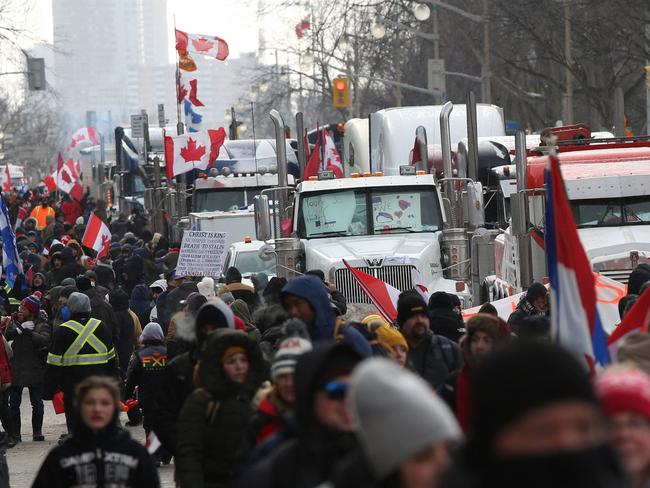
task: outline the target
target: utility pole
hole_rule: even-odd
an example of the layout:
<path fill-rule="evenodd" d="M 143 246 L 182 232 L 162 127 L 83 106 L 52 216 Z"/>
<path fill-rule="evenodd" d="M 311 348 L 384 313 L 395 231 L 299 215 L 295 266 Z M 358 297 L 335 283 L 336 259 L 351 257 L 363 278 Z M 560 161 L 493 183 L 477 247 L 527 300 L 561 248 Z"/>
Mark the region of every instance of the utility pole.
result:
<path fill-rule="evenodd" d="M 433 39 L 433 59 L 437 61 L 440 57 L 439 46 L 439 27 L 438 10 L 436 5 L 432 3 L 431 8 L 432 29 Z M 442 103 L 442 95 L 434 95 L 434 102 L 437 106 Z"/>
<path fill-rule="evenodd" d="M 490 47 L 489 16 L 489 9 L 488 0 L 483 0 L 483 98 L 483 103 L 492 103 L 491 94 L 491 70 Z"/>
<path fill-rule="evenodd" d="M 569 125 L 573 124 L 573 76 L 571 71 L 572 65 L 571 25 L 571 0 L 565 0 L 564 7 L 564 31 L 565 57 L 567 65 L 565 72 L 565 98 L 563 118 L 563 122 L 565 125 Z"/>

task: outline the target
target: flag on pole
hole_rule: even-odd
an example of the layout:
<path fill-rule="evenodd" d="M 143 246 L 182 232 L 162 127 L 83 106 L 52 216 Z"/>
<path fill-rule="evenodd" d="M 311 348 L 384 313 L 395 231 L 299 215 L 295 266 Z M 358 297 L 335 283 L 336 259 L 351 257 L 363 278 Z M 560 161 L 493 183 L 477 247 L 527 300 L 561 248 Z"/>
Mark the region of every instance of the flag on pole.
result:
<path fill-rule="evenodd" d="M 198 81 L 196 77 L 190 78 L 186 77 L 181 73 L 179 77 L 178 86 L 178 102 L 179 104 L 183 102 L 183 100 L 187 100 L 193 105 L 197 107 L 201 107 L 205 105 L 198 99 L 197 91 Z"/>
<path fill-rule="evenodd" d="M 614 330 L 607 340 L 608 350 L 612 361 L 616 361 L 619 347 L 622 342 L 625 338 L 636 334 L 648 332 L 648 323 L 650 319 L 650 289 L 646 289 L 623 318 L 620 324 Z"/>
<path fill-rule="evenodd" d="M 5 173 L 2 187 L 2 191 L 7 193 L 11 192 L 12 185 L 9 165 L 7 162 L 5 169 Z"/>
<path fill-rule="evenodd" d="M 220 149 L 224 142 L 226 135 L 223 127 L 216 130 L 207 130 L 173 136 L 165 136 L 165 154 L 167 169 L 167 175 L 170 179 L 175 176 L 188 172 L 194 169 L 200 169 L 204 170 L 217 159 Z"/>
<path fill-rule="evenodd" d="M 91 145 L 98 145 L 100 142 L 96 130 L 92 127 L 83 127 L 85 128 L 78 129 L 73 135 L 71 140 L 66 149 L 67 153 L 71 151 L 79 146 L 84 145 L 86 146 Z"/>
<path fill-rule="evenodd" d="M 4 198 L 0 196 L 0 234 L 2 238 L 2 267 L 6 276 L 5 281 L 11 290 L 14 286 L 17 276 L 23 273 L 22 262 L 20 259 L 17 251 L 15 235 L 11 224 Z"/>
<path fill-rule="evenodd" d="M 211 57 L 223 61 L 229 56 L 229 48 L 226 41 L 216 36 L 212 36 L 196 34 L 190 34 L 176 29 L 176 50 L 180 52 L 190 52 Z"/>
<path fill-rule="evenodd" d="M 189 100 L 185 99 L 183 102 L 185 117 L 185 125 L 188 131 L 192 133 L 199 132 L 202 128 L 202 123 L 203 117 L 200 113 L 195 112 L 192 104 Z"/>
<path fill-rule="evenodd" d="M 370 299 L 377 308 L 380 314 L 390 323 L 395 323 L 397 319 L 397 302 L 401 292 L 397 289 L 377 278 L 353 267 L 345 260 L 342 260 L 344 264 L 350 272 L 364 292 Z"/>
<path fill-rule="evenodd" d="M 111 241 L 111 233 L 107 225 L 99 217 L 92 213 L 88 221 L 87 226 L 82 239 L 82 245 L 88 248 L 94 249 L 97 253 L 97 258 L 99 259 L 108 254 Z"/>
<path fill-rule="evenodd" d="M 329 131 L 325 130 L 324 133 L 324 141 L 325 139 L 324 151 L 325 169 L 333 171 L 336 178 L 341 178 L 344 176 L 343 172 L 343 168 L 338 150 L 337 150 L 332 136 Z"/>
<path fill-rule="evenodd" d="M 428 303 L 431 296 L 431 294 L 425 284 L 419 271 L 414 267 L 411 270 L 411 276 L 414 289 L 422 296 L 426 303 Z"/>
<path fill-rule="evenodd" d="M 320 170 L 321 166 L 320 153 L 321 155 L 321 135 L 319 130 L 316 138 L 316 142 L 312 152 L 308 159 L 302 178 L 303 180 L 307 180 L 311 176 L 317 176 Z"/>
<path fill-rule="evenodd" d="M 597 299 L 594 276 L 590 262 L 580 241 L 571 209 L 567 197 L 558 159 L 553 154 L 550 158 L 550 167 L 545 174 L 547 195 L 546 214 L 546 248 L 551 289 L 551 315 L 554 340 L 571 351 L 584 360 L 594 375 L 596 365 L 603 366 L 609 363 L 606 335 L 601 322 L 597 307 Z"/>

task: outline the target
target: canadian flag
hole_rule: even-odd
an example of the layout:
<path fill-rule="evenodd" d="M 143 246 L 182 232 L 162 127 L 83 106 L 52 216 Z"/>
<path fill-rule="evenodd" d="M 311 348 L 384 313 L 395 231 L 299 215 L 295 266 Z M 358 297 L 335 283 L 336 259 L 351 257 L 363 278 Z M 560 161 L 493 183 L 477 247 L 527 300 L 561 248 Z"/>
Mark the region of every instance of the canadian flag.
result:
<path fill-rule="evenodd" d="M 650 319 L 650 289 L 646 289 L 637 300 L 624 317 L 620 324 L 614 330 L 607 340 L 607 345 L 611 360 L 616 361 L 618 349 L 624 338 L 633 335 L 648 332 L 648 323 Z"/>
<path fill-rule="evenodd" d="M 83 189 L 79 181 L 80 175 L 80 163 L 69 159 L 65 164 L 61 165 L 62 159 L 59 159 L 58 169 L 42 181 L 51 192 L 58 188 L 61 191 L 68 194 L 77 201 L 80 201 L 83 197 Z"/>
<path fill-rule="evenodd" d="M 85 127 L 78 130 L 74 133 L 70 142 L 66 149 L 67 153 L 71 151 L 80 145 L 96 145 L 100 143 L 97 133 L 95 129 L 91 127 Z"/>
<path fill-rule="evenodd" d="M 321 166 L 320 151 L 321 153 L 321 137 L 319 133 L 314 147 L 309 157 L 303 173 L 302 179 L 305 180 L 312 176 L 317 176 Z M 306 146 L 308 149 L 308 144 Z"/>
<path fill-rule="evenodd" d="M 176 29 L 176 50 L 180 52 L 191 52 L 215 58 L 222 61 L 228 57 L 229 53 L 228 45 L 225 40 L 215 36 L 202 35 L 198 34 L 190 34 Z"/>
<path fill-rule="evenodd" d="M 185 76 L 181 73 L 179 77 L 178 86 L 178 102 L 179 104 L 183 103 L 183 100 L 186 99 L 190 101 L 193 106 L 200 107 L 205 105 L 198 99 L 197 90 L 197 85 L 198 81 L 195 77 L 191 78 L 187 76 Z"/>
<path fill-rule="evenodd" d="M 92 213 L 88 221 L 86 229 L 82 239 L 82 245 L 97 251 L 97 258 L 99 259 L 108 254 L 111 241 L 111 233 L 108 227 L 99 217 Z"/>
<path fill-rule="evenodd" d="M 12 185 L 10 172 L 9 165 L 10 164 L 6 164 L 4 177 L 3 180 L 2 187 L 2 191 L 7 193 L 11 192 Z"/>
<path fill-rule="evenodd" d="M 401 292 L 397 289 L 377 278 L 353 267 L 344 259 L 343 262 L 362 289 L 377 308 L 380 314 L 390 323 L 395 323 L 397 319 L 397 302 Z"/>
<path fill-rule="evenodd" d="M 178 135 L 179 136 L 165 136 L 165 156 L 167 168 L 167 175 L 170 179 L 177 175 L 185 173 L 195 169 L 205 169 L 218 158 L 220 149 L 224 142 L 226 136 L 224 128 L 220 128 L 216 130 L 207 130 Z"/>
<path fill-rule="evenodd" d="M 336 148 L 333 138 L 327 129 L 324 133 L 325 144 L 324 145 L 324 157 L 325 163 L 324 165 L 326 170 L 332 170 L 334 173 L 336 178 L 341 178 L 344 176 L 342 163 L 341 162 L 341 158 L 337 149 Z"/>

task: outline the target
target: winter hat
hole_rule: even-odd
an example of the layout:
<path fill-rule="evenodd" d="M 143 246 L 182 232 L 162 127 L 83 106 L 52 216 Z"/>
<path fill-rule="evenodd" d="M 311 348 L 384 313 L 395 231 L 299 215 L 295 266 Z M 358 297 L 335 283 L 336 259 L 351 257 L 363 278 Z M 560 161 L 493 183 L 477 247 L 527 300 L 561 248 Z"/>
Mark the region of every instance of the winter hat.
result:
<path fill-rule="evenodd" d="M 605 371 L 597 380 L 597 389 L 603 409 L 606 415 L 611 416 L 620 413 L 634 413 L 642 416 L 650 421 L 650 377 L 639 369 L 620 366 L 616 366 Z"/>
<path fill-rule="evenodd" d="M 218 328 L 225 328 L 234 329 L 235 327 L 233 314 L 229 307 L 219 298 L 213 298 L 200 307 L 196 316 L 196 328 L 198 329 L 207 323 L 215 326 Z"/>
<path fill-rule="evenodd" d="M 397 322 L 401 327 L 408 319 L 417 314 L 427 314 L 427 304 L 419 293 L 415 291 L 406 291 L 399 295 L 397 307 Z"/>
<path fill-rule="evenodd" d="M 158 323 L 150 322 L 145 327 L 142 332 L 140 336 L 140 342 L 144 344 L 148 342 L 164 342 L 164 335 L 161 327 Z"/>
<path fill-rule="evenodd" d="M 221 362 L 224 363 L 233 356 L 240 353 L 246 355 L 246 351 L 243 347 L 239 346 L 231 346 L 226 349 L 221 359 Z"/>
<path fill-rule="evenodd" d="M 35 295 L 31 295 L 21 300 L 21 305 L 26 309 L 33 315 L 39 314 L 40 306 L 40 301 Z"/>
<path fill-rule="evenodd" d="M 60 294 L 61 297 L 68 298 L 73 293 L 78 291 L 75 285 L 68 285 L 66 286 L 62 286 Z"/>
<path fill-rule="evenodd" d="M 430 310 L 441 308 L 447 310 L 452 310 L 455 305 L 454 301 L 451 299 L 452 295 L 447 293 L 443 291 L 439 291 L 432 294 L 429 299 L 428 306 Z"/>
<path fill-rule="evenodd" d="M 91 280 L 87 277 L 82 275 L 76 277 L 75 282 L 77 288 L 80 292 L 84 292 L 92 288 L 92 284 Z"/>
<path fill-rule="evenodd" d="M 215 296 L 214 278 L 209 277 L 204 277 L 197 285 L 200 294 L 206 297 Z"/>
<path fill-rule="evenodd" d="M 72 292 L 69 297 L 67 303 L 68 308 L 72 314 L 79 313 L 91 313 L 91 307 L 90 300 L 88 296 L 82 293 L 76 292 Z"/>
<path fill-rule="evenodd" d="M 163 292 L 167 290 L 168 284 L 167 286 L 167 281 L 164 279 L 160 279 L 155 281 L 149 286 L 150 289 L 157 288 L 161 289 Z"/>
<path fill-rule="evenodd" d="M 188 295 L 186 299 L 181 301 L 181 304 L 185 306 L 188 312 L 194 316 L 203 305 L 207 302 L 207 298 L 201 294 L 197 292 L 193 292 Z"/>
<path fill-rule="evenodd" d="M 289 337 L 281 342 L 274 356 L 271 366 L 271 376 L 274 381 L 279 375 L 288 374 L 293 374 L 295 370 L 299 356 L 312 350 L 312 343 L 307 339 L 299 337 Z"/>
<path fill-rule="evenodd" d="M 352 412 L 357 421 L 359 428 L 357 435 L 359 442 L 372 471 L 379 480 L 383 480 L 390 474 L 398 469 L 402 463 L 426 449 L 446 441 L 462 439 L 462 433 L 454 416 L 445 403 L 433 392 L 428 384 L 416 375 L 382 358 L 371 358 L 361 363 L 352 374 L 349 395 Z"/>
<path fill-rule="evenodd" d="M 492 461 L 486 453 L 493 452 L 494 442 L 498 435 L 503 429 L 536 409 L 566 400 L 578 400 L 598 406 L 598 401 L 585 367 L 569 352 L 553 344 L 535 341 L 515 341 L 489 356 L 474 370 L 471 395 L 473 416 L 470 422 L 470 437 L 467 445 L 470 464 L 483 464 Z"/>
<path fill-rule="evenodd" d="M 362 320 L 363 324 L 367 325 L 369 330 L 377 335 L 378 342 L 386 349 L 392 349 L 398 346 L 402 347 L 408 351 L 408 345 L 403 335 L 398 330 L 393 328 L 379 315 L 369 315 Z"/>
<path fill-rule="evenodd" d="M 226 284 L 228 284 L 242 281 L 242 277 L 241 273 L 237 268 L 233 267 L 229 267 L 226 272 L 225 276 L 225 280 Z"/>
<path fill-rule="evenodd" d="M 310 270 L 304 273 L 307 275 L 311 275 L 315 276 L 324 282 L 325 280 L 325 276 L 323 271 L 318 269 L 313 269 L 315 270 Z"/>
<path fill-rule="evenodd" d="M 75 286 L 76 289 L 76 283 L 75 279 L 71 277 L 67 277 L 61 281 L 61 285 L 64 286 Z"/>
<path fill-rule="evenodd" d="M 543 284 L 538 282 L 534 282 L 529 287 L 526 292 L 526 297 L 527 301 L 531 303 L 538 299 L 546 296 L 548 291 Z"/>

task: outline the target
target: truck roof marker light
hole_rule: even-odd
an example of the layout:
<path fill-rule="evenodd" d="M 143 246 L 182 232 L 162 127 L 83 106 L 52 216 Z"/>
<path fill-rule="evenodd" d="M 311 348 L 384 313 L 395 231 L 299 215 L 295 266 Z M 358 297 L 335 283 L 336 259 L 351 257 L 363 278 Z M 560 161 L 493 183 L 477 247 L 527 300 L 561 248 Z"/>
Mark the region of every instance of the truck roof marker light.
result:
<path fill-rule="evenodd" d="M 423 170 L 417 170 L 416 173 L 417 176 L 421 176 L 426 175 L 426 172 Z"/>
<path fill-rule="evenodd" d="M 318 177 L 316 176 L 309 176 L 308 179 L 308 181 L 317 181 L 318 179 Z"/>
<path fill-rule="evenodd" d="M 248 244 L 252 242 L 252 237 L 250 236 L 245 236 L 244 239 L 244 243 L 247 243 Z"/>
<path fill-rule="evenodd" d="M 456 283 L 455 281 L 455 286 L 456 292 L 461 292 L 465 290 L 465 283 L 461 281 L 457 281 Z"/>
<path fill-rule="evenodd" d="M 371 173 L 369 172 L 364 172 L 363 175 L 363 177 L 370 177 L 371 175 Z"/>
<path fill-rule="evenodd" d="M 360 173 L 356 172 L 352 173 L 351 173 L 350 177 L 353 178 L 358 178 L 360 177 Z"/>
<path fill-rule="evenodd" d="M 376 171 L 374 175 L 379 177 L 383 176 L 383 172 L 379 171 Z"/>

